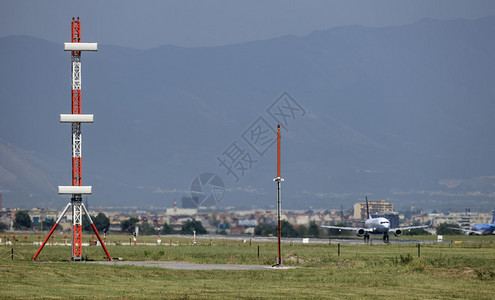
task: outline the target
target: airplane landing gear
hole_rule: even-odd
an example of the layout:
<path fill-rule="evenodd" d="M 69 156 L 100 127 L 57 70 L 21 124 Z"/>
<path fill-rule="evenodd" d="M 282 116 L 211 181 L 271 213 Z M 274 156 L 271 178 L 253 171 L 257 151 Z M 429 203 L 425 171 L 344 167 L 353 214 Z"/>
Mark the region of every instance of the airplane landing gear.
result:
<path fill-rule="evenodd" d="M 365 234 L 364 237 L 364 241 L 365 243 L 369 243 L 370 237 L 368 234 Z"/>
<path fill-rule="evenodd" d="M 390 242 L 389 241 L 389 236 L 385 234 L 384 234 L 383 238 L 383 242 L 386 243 Z"/>

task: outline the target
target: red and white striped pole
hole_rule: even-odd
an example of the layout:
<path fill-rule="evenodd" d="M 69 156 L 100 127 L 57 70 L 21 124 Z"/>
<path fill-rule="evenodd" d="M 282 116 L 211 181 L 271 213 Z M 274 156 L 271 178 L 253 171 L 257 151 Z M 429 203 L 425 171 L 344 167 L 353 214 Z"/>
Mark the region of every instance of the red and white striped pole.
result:
<path fill-rule="evenodd" d="M 281 247 L 281 182 L 285 180 L 281 176 L 281 141 L 280 124 L 277 127 L 277 177 L 272 180 L 277 181 L 277 243 L 278 241 L 277 261 L 276 266 L 280 267 L 282 266 Z"/>
<path fill-rule="evenodd" d="M 72 253 L 72 260 L 82 260 L 82 206 L 82 194 L 73 194 L 71 200 L 72 204 L 73 220 Z M 80 122 L 72 122 L 72 186 L 81 186 L 82 175 L 81 166 L 81 153 L 82 147 L 81 124 Z M 72 115 L 81 115 L 81 51 L 77 50 L 71 51 L 72 73 Z M 72 43 L 81 43 L 81 30 L 79 18 L 75 21 L 73 17 L 71 29 L 71 39 Z"/>

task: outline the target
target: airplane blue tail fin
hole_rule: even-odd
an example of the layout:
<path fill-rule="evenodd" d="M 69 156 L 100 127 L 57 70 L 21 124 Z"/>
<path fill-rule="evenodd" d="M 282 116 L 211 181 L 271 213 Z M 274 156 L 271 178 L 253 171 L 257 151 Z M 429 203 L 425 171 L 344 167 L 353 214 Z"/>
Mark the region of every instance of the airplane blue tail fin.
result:
<path fill-rule="evenodd" d="M 367 215 L 367 219 L 370 219 L 369 207 L 367 197 L 367 195 L 365 199 L 366 199 L 366 205 Z"/>

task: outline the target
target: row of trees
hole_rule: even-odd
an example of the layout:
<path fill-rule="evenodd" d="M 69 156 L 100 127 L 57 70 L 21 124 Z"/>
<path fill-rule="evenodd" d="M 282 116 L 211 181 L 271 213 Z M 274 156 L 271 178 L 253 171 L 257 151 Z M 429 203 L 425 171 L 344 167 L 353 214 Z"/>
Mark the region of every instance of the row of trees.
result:
<path fill-rule="evenodd" d="M 174 230 L 171 225 L 166 223 L 158 230 L 147 222 L 142 223 L 139 227 L 140 234 L 145 235 L 172 234 L 193 234 L 193 230 L 198 234 L 206 234 L 207 232 L 200 221 L 192 219 L 187 221 L 182 225 L 181 230 Z M 321 236 L 322 232 L 321 228 L 313 221 L 307 226 L 301 225 L 296 227 L 284 220 L 281 223 L 281 232 L 283 237 L 317 237 Z M 15 216 L 14 228 L 20 230 L 33 228 L 33 224 L 27 211 L 18 211 Z M 452 228 L 460 228 L 459 224 L 446 223 L 442 223 L 437 226 L 436 231 L 437 235 L 453 235 L 462 234 L 462 231 Z M 96 216 L 92 216 L 93 223 L 100 233 L 105 229 L 108 230 L 110 226 L 110 220 L 105 214 L 100 212 Z M 263 236 L 277 235 L 277 226 L 264 223 L 255 227 L 254 231 L 254 235 Z M 139 220 L 138 218 L 132 217 L 128 219 L 121 221 L 121 231 L 127 233 L 133 233 Z M 49 229 L 55 224 L 55 220 L 51 218 L 36 224 L 36 229 Z M 429 234 L 425 229 L 414 229 L 409 231 L 405 231 L 403 235 L 422 235 Z M 352 235 L 352 232 L 335 229 L 328 229 L 328 235 Z M 83 230 L 89 232 L 93 231 L 87 218 L 83 218 Z M 8 225 L 0 223 L 0 231 L 6 230 Z"/>
<path fill-rule="evenodd" d="M 309 226 L 307 227 L 303 225 L 297 226 L 296 228 L 286 220 L 281 220 L 281 233 L 282 237 L 319 237 L 321 233 L 320 228 L 314 221 L 310 222 Z M 271 236 L 269 235 L 277 236 L 277 226 L 264 223 L 256 226 L 254 230 L 254 235 L 259 236 Z"/>
<path fill-rule="evenodd" d="M 33 223 L 29 214 L 27 211 L 18 211 L 15 215 L 15 220 L 13 224 L 14 229 L 20 230 L 35 229 L 48 229 L 52 228 L 55 224 L 55 219 L 51 218 L 43 220 L 37 223 Z M 92 216 L 93 222 L 98 231 L 103 231 L 103 229 L 108 229 L 110 225 L 110 220 L 104 213 L 100 213 L 96 216 Z M 83 218 L 82 226 L 84 231 L 93 231 L 87 218 Z M 7 229 L 7 225 L 0 222 L 0 230 Z"/>
<path fill-rule="evenodd" d="M 197 234 L 208 234 L 207 230 L 203 226 L 201 222 L 194 219 L 186 221 L 178 231 L 174 230 L 172 226 L 166 223 L 165 222 L 159 231 L 147 222 L 143 222 L 139 227 L 139 231 L 141 235 L 147 235 L 170 234 L 190 234 L 192 235 L 195 230 Z M 122 232 L 128 233 L 132 233 L 135 231 L 136 225 L 139 221 L 138 219 L 133 217 L 129 219 L 121 221 L 121 228 Z"/>
<path fill-rule="evenodd" d="M 181 230 L 175 231 L 172 226 L 166 223 L 158 230 L 147 222 L 143 222 L 139 227 L 140 234 L 145 235 L 170 234 L 193 234 L 194 230 L 198 234 L 206 234 L 207 230 L 203 226 L 201 222 L 194 219 L 185 222 L 182 226 Z M 18 211 L 15 216 L 15 220 L 13 225 L 15 229 L 21 230 L 25 230 L 34 228 L 39 229 L 43 228 L 48 229 L 52 228 L 55 223 L 53 218 L 45 220 L 38 224 L 33 224 L 30 216 L 27 211 Z M 108 230 L 110 226 L 110 220 L 105 214 L 100 212 L 96 216 L 92 216 L 93 223 L 99 232 L 103 232 L 104 229 Z M 121 221 L 121 231 L 127 233 L 133 233 L 139 220 L 138 218 L 132 217 L 128 219 Z M 90 223 L 87 218 L 83 218 L 82 223 L 83 231 L 92 232 L 93 230 Z M 0 223 L 0 232 L 9 229 L 7 225 L 3 223 Z"/>

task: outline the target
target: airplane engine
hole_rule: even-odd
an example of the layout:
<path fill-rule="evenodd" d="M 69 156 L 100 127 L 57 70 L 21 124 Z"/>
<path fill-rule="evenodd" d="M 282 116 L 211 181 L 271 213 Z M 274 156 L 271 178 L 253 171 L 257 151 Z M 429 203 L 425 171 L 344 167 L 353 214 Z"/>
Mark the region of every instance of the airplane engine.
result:
<path fill-rule="evenodd" d="M 356 235 L 360 237 L 364 236 L 365 232 L 366 231 L 362 228 L 359 228 L 358 230 L 357 228 Z"/>
<path fill-rule="evenodd" d="M 397 229 L 393 232 L 396 237 L 398 237 L 402 235 L 403 231 L 401 229 Z"/>

